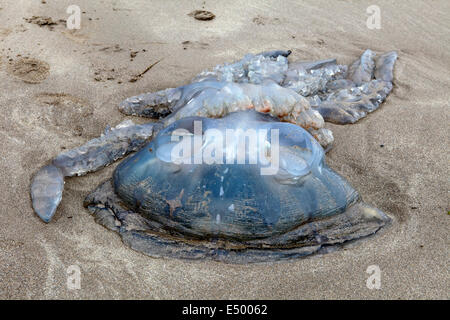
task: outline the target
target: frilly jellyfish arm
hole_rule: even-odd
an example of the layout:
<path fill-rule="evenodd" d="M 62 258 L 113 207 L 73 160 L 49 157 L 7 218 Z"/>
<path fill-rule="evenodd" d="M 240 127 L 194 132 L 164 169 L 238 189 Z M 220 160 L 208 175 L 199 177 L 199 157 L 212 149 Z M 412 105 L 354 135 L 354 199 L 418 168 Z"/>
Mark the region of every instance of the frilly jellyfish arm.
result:
<path fill-rule="evenodd" d="M 61 169 L 53 165 L 48 165 L 41 168 L 34 176 L 31 185 L 31 195 L 33 208 L 35 212 L 44 222 L 48 223 L 54 215 L 61 200 L 64 186 L 64 176 Z"/>
<path fill-rule="evenodd" d="M 183 92 L 183 86 L 178 88 L 170 88 L 155 92 L 142 94 L 128 98 L 119 104 L 119 110 L 124 114 L 158 119 L 166 116 L 172 112 L 172 109 L 181 97 Z"/>
<path fill-rule="evenodd" d="M 260 85 L 247 83 L 215 82 L 216 86 L 209 85 L 197 95 L 191 99 L 181 108 L 162 121 L 166 126 L 180 119 L 193 116 L 198 116 L 212 118 L 220 118 L 232 112 L 247 110 L 255 110 L 259 112 L 266 113 L 277 117 L 282 121 L 288 122 L 299 125 L 312 133 L 326 149 L 333 140 L 331 131 L 324 129 L 324 121 L 319 112 L 311 108 L 309 103 L 306 99 L 295 92 L 270 81 Z"/>
<path fill-rule="evenodd" d="M 319 105 L 317 109 L 326 121 L 338 124 L 343 124 L 354 123 L 379 107 L 379 106 L 386 98 L 392 89 L 392 83 L 378 80 L 371 80 L 371 81 L 360 86 L 343 89 L 333 92 L 323 101 Z"/>
<path fill-rule="evenodd" d="M 358 60 L 357 60 L 349 67 L 348 74 L 348 79 L 352 80 L 356 85 L 362 85 L 362 84 L 370 81 L 373 77 L 375 66 L 375 60 L 374 62 L 375 53 L 368 49 L 367 49 Z"/>
<path fill-rule="evenodd" d="M 335 59 L 327 59 L 329 60 L 324 60 L 308 62 L 299 62 L 290 64 L 286 74 L 286 76 L 282 84 L 283 87 L 290 89 L 306 97 L 312 96 L 325 91 L 328 82 L 344 78 L 347 71 L 347 66 L 343 65 L 337 65 Z"/>
<path fill-rule="evenodd" d="M 261 55 L 265 57 L 277 58 L 278 56 L 282 56 L 287 57 L 293 52 L 290 50 L 275 50 L 271 51 L 267 51 L 259 53 L 258 55 Z"/>
<path fill-rule="evenodd" d="M 331 131 L 323 128 L 323 120 L 340 124 L 354 123 L 376 109 L 385 99 L 392 89 L 393 68 L 397 57 L 397 52 L 389 52 L 378 56 L 370 50 L 366 50 L 361 57 L 349 66 L 338 65 L 335 58 L 315 61 L 301 61 L 288 64 L 287 58 L 291 51 L 274 50 L 257 54 L 249 54 L 237 62 L 219 65 L 210 71 L 204 71 L 194 78 L 192 83 L 181 87 L 132 97 L 122 102 L 119 108 L 125 114 L 157 118 L 172 114 L 162 122 L 167 125 L 179 119 L 190 116 L 221 117 L 233 111 L 252 109 L 277 116 L 281 120 L 297 124 L 308 130 L 326 149 L 333 141 Z"/>
<path fill-rule="evenodd" d="M 321 60 L 313 61 L 300 61 L 294 62 L 289 64 L 289 71 L 295 70 L 298 71 L 309 71 L 321 68 L 337 65 L 337 60 L 334 58 L 330 59 Z"/>
<path fill-rule="evenodd" d="M 149 141 L 153 134 L 155 123 L 150 123 L 141 125 L 137 125 L 130 121 L 124 121 L 114 128 L 107 129 L 101 137 L 91 140 L 80 147 L 72 149 L 62 153 L 55 157 L 50 165 L 45 166 L 38 171 L 34 177 L 31 184 L 31 192 L 33 209 L 43 221 L 49 222 L 55 213 L 58 206 L 61 200 L 64 186 L 64 177 L 71 176 L 80 176 L 100 169 L 110 164 L 131 152 L 140 149 L 143 145 Z"/>
<path fill-rule="evenodd" d="M 188 85 L 139 95 L 128 98 L 119 104 L 119 110 L 125 114 L 159 119 L 168 115 L 176 109 L 180 108 L 199 92 L 210 87 L 212 82 L 241 82 L 260 83 L 266 80 L 270 80 L 280 83 L 283 81 L 288 66 L 287 57 L 292 51 L 276 50 L 259 53 L 255 55 L 249 54 L 240 60 L 231 64 L 225 64 L 216 66 L 212 71 L 204 71 L 195 77 L 192 83 Z"/>
<path fill-rule="evenodd" d="M 206 70 L 197 75 L 193 80 L 193 82 L 209 81 L 214 80 L 219 81 L 243 83 L 249 83 L 260 84 L 267 80 L 273 81 L 279 84 L 283 82 L 288 66 L 287 56 L 292 52 L 276 50 L 257 54 L 247 54 L 239 61 L 232 63 L 226 63 L 215 67 L 211 70 Z"/>
<path fill-rule="evenodd" d="M 310 102 L 315 109 L 321 114 L 326 121 L 339 124 L 343 124 L 354 123 L 379 107 L 379 106 L 386 98 L 392 89 L 393 70 L 395 62 L 397 58 L 397 53 L 393 51 L 380 55 L 376 60 L 374 52 L 366 50 L 361 57 L 349 67 L 347 79 L 337 79 L 327 83 L 325 91 L 319 93 L 315 96 L 310 98 Z"/>
<path fill-rule="evenodd" d="M 375 69 L 374 76 L 375 74 L 375 79 L 384 81 L 388 82 L 392 82 L 393 80 L 393 70 L 395 62 L 398 56 L 396 52 L 395 51 L 391 51 L 381 55 L 376 59 L 375 64 Z"/>
<path fill-rule="evenodd" d="M 152 135 L 156 123 L 150 123 L 139 125 L 134 124 L 132 121 L 128 120 L 121 123 L 114 128 L 106 129 L 103 135 L 89 141 L 85 144 L 79 147 L 63 152 L 53 159 L 53 165 L 61 168 L 65 176 L 80 176 L 97 170 L 121 158 L 130 152 L 138 150 Z"/>

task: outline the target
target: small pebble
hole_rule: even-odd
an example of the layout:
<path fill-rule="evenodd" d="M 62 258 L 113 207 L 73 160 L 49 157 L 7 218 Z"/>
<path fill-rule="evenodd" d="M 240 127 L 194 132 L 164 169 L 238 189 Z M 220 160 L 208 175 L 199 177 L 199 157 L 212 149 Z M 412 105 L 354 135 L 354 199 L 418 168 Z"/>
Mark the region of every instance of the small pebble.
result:
<path fill-rule="evenodd" d="M 196 10 L 192 12 L 187 15 L 192 16 L 197 20 L 204 21 L 208 21 L 214 19 L 215 17 L 215 15 L 211 12 L 203 10 Z"/>

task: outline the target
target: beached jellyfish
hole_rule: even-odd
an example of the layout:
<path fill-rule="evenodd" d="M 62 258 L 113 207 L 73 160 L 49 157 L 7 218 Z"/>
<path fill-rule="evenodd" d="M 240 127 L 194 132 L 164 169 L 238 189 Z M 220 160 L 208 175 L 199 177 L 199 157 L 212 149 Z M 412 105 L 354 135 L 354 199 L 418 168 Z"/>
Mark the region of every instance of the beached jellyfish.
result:
<path fill-rule="evenodd" d="M 333 142 L 332 132 L 324 127 L 324 119 L 336 123 L 353 123 L 376 109 L 392 89 L 393 67 L 397 56 L 394 51 L 377 57 L 369 49 L 349 67 L 338 65 L 334 59 L 289 64 L 287 58 L 291 51 L 273 51 L 245 57 L 236 63 L 217 66 L 214 70 L 202 72 L 189 85 L 128 98 L 118 108 L 126 114 L 158 118 L 157 122 L 137 125 L 128 120 L 113 128 L 106 129 L 103 135 L 78 148 L 63 152 L 36 173 L 30 186 L 34 211 L 46 222 L 50 221 L 62 198 L 65 177 L 80 175 L 100 169 L 134 151 L 139 151 L 125 160 L 115 169 L 112 179 L 103 183 L 85 199 L 85 205 L 102 225 L 119 233 L 125 243 L 134 249 L 155 257 L 163 256 L 196 259 L 210 259 L 239 263 L 281 260 L 299 257 L 341 246 L 349 241 L 371 235 L 389 222 L 388 216 L 363 202 L 360 196 L 345 180 L 326 165 L 323 155 Z"/>

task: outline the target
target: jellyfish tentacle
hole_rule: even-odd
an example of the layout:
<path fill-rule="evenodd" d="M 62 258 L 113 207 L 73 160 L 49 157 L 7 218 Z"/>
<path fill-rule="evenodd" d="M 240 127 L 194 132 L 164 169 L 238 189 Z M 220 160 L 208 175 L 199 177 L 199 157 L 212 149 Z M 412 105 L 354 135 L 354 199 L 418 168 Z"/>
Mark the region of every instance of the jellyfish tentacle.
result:
<path fill-rule="evenodd" d="M 149 123 L 141 125 L 134 124 L 131 120 L 127 120 L 112 128 L 107 128 L 104 134 L 97 138 L 91 140 L 79 147 L 64 152 L 55 157 L 50 164 L 43 167 L 36 173 L 32 180 L 31 187 L 32 205 L 34 210 L 43 221 L 49 222 L 55 213 L 58 206 L 61 200 L 64 186 L 64 177 L 79 176 L 96 171 L 112 163 L 133 151 L 140 149 L 149 140 L 160 125 L 155 123 Z"/>
<path fill-rule="evenodd" d="M 322 146 L 326 148 L 334 140 L 330 130 L 321 130 L 324 126 L 324 120 L 318 111 L 311 108 L 308 100 L 304 97 L 289 89 L 284 88 L 273 82 L 268 81 L 260 85 L 250 84 L 252 83 L 216 82 L 209 81 L 209 86 L 201 91 L 193 98 L 188 101 L 183 107 L 178 109 L 168 117 L 162 120 L 165 127 L 180 119 L 193 116 L 197 116 L 213 118 L 220 118 L 232 112 L 247 110 L 252 109 L 256 111 L 269 114 L 278 118 L 282 121 L 296 124 L 315 134 Z"/>
<path fill-rule="evenodd" d="M 330 131 L 323 128 L 323 117 L 327 121 L 340 124 L 354 123 L 376 109 L 385 99 L 392 89 L 392 73 L 397 54 L 393 51 L 381 55 L 376 59 L 375 53 L 368 49 L 349 67 L 337 64 L 336 59 L 329 59 L 313 61 L 301 61 L 288 64 L 286 57 L 290 52 L 279 50 L 263 52 L 256 55 L 250 54 L 236 62 L 217 66 L 211 71 L 204 71 L 195 78 L 192 83 L 181 87 L 133 97 L 126 100 L 120 106 L 122 113 L 155 117 L 171 114 L 161 122 L 168 125 L 181 118 L 190 116 L 221 117 L 233 111 L 252 109 L 279 117 L 283 121 L 288 121 L 299 125 L 310 131 L 325 148 L 334 140 Z M 307 97 L 307 108 L 304 105 L 303 97 Z M 317 114 L 306 111 L 311 107 Z"/>
<path fill-rule="evenodd" d="M 318 92 L 318 96 L 309 98 L 314 108 L 321 114 L 326 121 L 338 124 L 343 124 L 354 123 L 364 117 L 378 108 L 392 90 L 393 69 L 398 54 L 394 51 L 385 53 L 376 58 L 374 53 L 370 50 L 366 50 L 361 57 L 350 66 L 348 72 L 347 79 L 339 79 L 327 82 L 325 90 Z"/>
<path fill-rule="evenodd" d="M 170 88 L 155 92 L 146 93 L 131 97 L 128 98 L 119 104 L 119 110 L 124 114 L 158 119 L 166 116 L 172 112 L 172 109 L 181 97 L 183 92 L 183 87 L 176 88 Z"/>
<path fill-rule="evenodd" d="M 337 65 L 337 61 L 334 57 L 330 59 L 319 60 L 309 61 L 297 61 L 289 64 L 289 65 L 288 71 L 295 70 L 309 71 L 313 70 L 332 66 Z"/>
<path fill-rule="evenodd" d="M 388 82 L 392 82 L 393 80 L 393 70 L 396 59 L 397 60 L 398 56 L 396 52 L 395 51 L 391 51 L 383 54 L 378 57 L 375 61 L 375 69 L 374 73 L 375 79 L 384 81 Z"/>
<path fill-rule="evenodd" d="M 360 86 L 341 89 L 330 94 L 323 100 L 319 104 L 317 109 L 326 121 L 338 124 L 343 124 L 354 123 L 368 114 L 376 110 L 385 99 L 392 89 L 392 83 L 380 80 L 371 80 L 370 82 L 364 83 Z"/>
<path fill-rule="evenodd" d="M 326 90 L 326 87 L 329 82 L 343 79 L 347 72 L 347 66 L 336 64 L 336 59 L 327 59 L 329 60 L 324 60 L 304 62 L 299 62 L 290 64 L 283 82 L 282 86 L 292 90 L 306 97 L 313 96 Z"/>
<path fill-rule="evenodd" d="M 376 54 L 368 48 L 361 56 L 361 57 L 354 62 L 354 63 L 349 66 L 348 75 L 348 79 L 352 80 L 356 85 L 362 85 L 362 84 L 370 81 L 373 77 L 375 66 L 375 61 L 374 61 Z"/>
<path fill-rule="evenodd" d="M 44 222 L 48 223 L 54 215 L 59 204 L 61 202 L 64 185 L 64 176 L 61 169 L 51 164 L 40 168 L 34 176 L 31 185 L 31 191 L 32 205 L 35 212 Z"/>
<path fill-rule="evenodd" d="M 265 51 L 258 54 L 256 55 L 261 55 L 265 57 L 277 58 L 278 56 L 282 56 L 287 57 L 293 52 L 290 50 L 274 50 L 270 51 Z"/>

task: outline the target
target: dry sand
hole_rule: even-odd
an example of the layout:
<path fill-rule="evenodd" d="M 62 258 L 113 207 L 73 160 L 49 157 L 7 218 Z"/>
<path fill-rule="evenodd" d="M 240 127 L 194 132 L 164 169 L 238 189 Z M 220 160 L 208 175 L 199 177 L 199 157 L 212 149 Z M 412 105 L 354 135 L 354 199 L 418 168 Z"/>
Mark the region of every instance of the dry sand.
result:
<path fill-rule="evenodd" d="M 8 0 L 0 3 L 0 104 L 3 115 L 0 120 L 0 214 L 0 298 L 147 298 L 151 299 L 244 298 L 353 298 L 373 299 L 449 298 L 449 179 L 450 5 L 449 1 L 305 1 L 228 1 L 218 2 L 186 1 L 56 1 L 26 1 Z M 380 109 L 356 124 L 347 126 L 329 125 L 335 136 L 335 147 L 328 155 L 328 163 L 351 182 L 367 202 L 382 209 L 394 218 L 393 225 L 376 236 L 330 254 L 279 264 L 238 266 L 212 262 L 190 262 L 167 259 L 153 259 L 125 247 L 118 236 L 97 224 L 82 205 L 84 196 L 112 173 L 114 166 L 84 177 L 67 179 L 63 200 L 53 221 L 46 225 L 32 212 L 28 186 L 33 173 L 63 149 L 75 147 L 99 135 L 107 124 L 114 125 L 127 118 L 117 110 L 118 103 L 130 95 L 182 85 L 203 69 L 242 57 L 246 53 L 274 49 L 293 49 L 292 59 L 315 59 L 335 57 L 342 63 L 349 63 L 367 48 L 380 52 L 397 49 L 400 58 L 395 67 L 395 88 Z M 59 19 L 67 19 L 66 7 L 74 2 L 83 10 L 81 30 L 69 31 Z M 67 290 L 66 271 L 71 264 L 81 267 L 81 290 Z M 381 290 L 369 290 L 366 286 L 368 265 L 378 265 L 381 269 Z M 368 30 L 366 8 L 374 4 L 381 8 L 381 30 Z M 213 21 L 197 21 L 186 14 L 203 6 L 217 15 Z M 56 25 L 39 25 L 23 20 L 35 16 L 50 16 Z M 129 82 L 130 78 L 161 58 L 161 62 L 135 82 Z M 133 51 L 139 51 L 131 62 L 129 54 Z"/>

